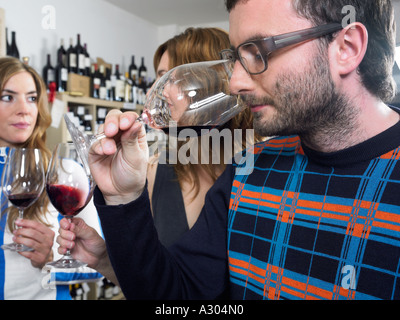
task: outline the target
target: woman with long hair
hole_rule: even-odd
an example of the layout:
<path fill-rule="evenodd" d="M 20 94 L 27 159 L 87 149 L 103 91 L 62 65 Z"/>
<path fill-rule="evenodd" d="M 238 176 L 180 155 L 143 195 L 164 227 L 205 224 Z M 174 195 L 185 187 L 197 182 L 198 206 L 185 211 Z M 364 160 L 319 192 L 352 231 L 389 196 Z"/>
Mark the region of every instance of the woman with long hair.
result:
<path fill-rule="evenodd" d="M 171 245 L 181 236 L 194 225 L 204 204 L 205 195 L 225 168 L 225 150 L 240 150 L 254 143 L 253 139 L 246 136 L 246 129 L 252 129 L 253 118 L 250 110 L 246 109 L 222 126 L 216 129 L 220 132 L 228 130 L 232 139 L 225 140 L 222 135 L 216 135 L 208 136 L 209 140 L 203 136 L 198 138 L 189 138 L 183 141 L 179 139 L 177 145 L 177 155 L 181 148 L 190 149 L 189 144 L 196 144 L 194 150 L 198 150 L 197 159 L 183 163 L 179 161 L 173 164 L 165 164 L 161 161 L 162 153 L 151 158 L 148 171 L 148 186 L 156 228 L 159 234 L 160 241 L 167 246 Z M 221 29 L 215 28 L 188 28 L 182 33 L 160 45 L 154 56 L 154 67 L 158 78 L 174 67 L 184 64 L 206 61 L 220 60 L 220 51 L 230 47 L 228 33 Z M 216 151 L 211 144 L 214 138 L 220 139 L 219 147 Z M 234 133 L 235 129 L 241 133 L 240 140 Z M 236 142 L 240 147 L 231 145 Z M 214 159 L 221 159 L 217 164 Z M 208 144 L 206 149 L 204 143 Z"/>
<path fill-rule="evenodd" d="M 7 250 L 0 250 L 0 299 L 26 300 L 37 299 L 71 299 L 68 285 L 74 281 L 84 281 L 97 280 L 103 276 L 88 267 L 78 272 L 65 273 L 54 270 L 50 273 L 41 271 L 46 263 L 60 257 L 54 237 L 59 227 L 59 214 L 50 203 L 45 190 L 37 201 L 24 211 L 24 219 L 18 219 L 18 209 L 8 203 L 6 196 L 0 191 L 1 200 L 0 244 L 13 242 L 24 244 L 34 250 L 30 252 L 15 252 Z M 46 88 L 42 79 L 33 68 L 12 57 L 2 57 L 0 61 L 0 170 L 3 171 L 9 148 L 34 148 L 39 149 L 42 155 L 45 171 L 48 166 L 51 154 L 46 145 L 46 131 L 51 123 L 51 116 L 48 108 Z M 93 205 L 82 214 L 88 224 L 100 229 L 96 210 Z"/>

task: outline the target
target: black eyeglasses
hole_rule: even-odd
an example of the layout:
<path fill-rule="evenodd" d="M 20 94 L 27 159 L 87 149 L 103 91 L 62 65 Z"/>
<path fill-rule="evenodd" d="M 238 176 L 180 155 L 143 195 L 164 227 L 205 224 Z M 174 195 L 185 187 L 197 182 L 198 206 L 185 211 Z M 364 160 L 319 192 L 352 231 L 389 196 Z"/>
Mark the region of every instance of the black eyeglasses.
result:
<path fill-rule="evenodd" d="M 302 30 L 257 40 L 248 41 L 238 46 L 237 50 L 228 49 L 221 51 L 221 57 L 234 63 L 238 59 L 244 68 L 249 74 L 254 75 L 260 74 L 266 71 L 268 67 L 268 57 L 273 51 L 308 40 L 314 39 L 333 33 L 342 29 L 342 25 L 338 23 L 333 23 L 324 25 Z"/>

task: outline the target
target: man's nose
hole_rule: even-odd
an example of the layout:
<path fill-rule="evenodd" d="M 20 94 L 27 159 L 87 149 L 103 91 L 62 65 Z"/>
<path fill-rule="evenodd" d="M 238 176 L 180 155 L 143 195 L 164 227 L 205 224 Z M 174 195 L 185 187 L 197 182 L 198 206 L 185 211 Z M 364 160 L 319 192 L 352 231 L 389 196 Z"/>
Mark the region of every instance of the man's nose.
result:
<path fill-rule="evenodd" d="M 229 86 L 231 94 L 235 95 L 239 95 L 252 90 L 253 88 L 253 80 L 252 78 L 244 68 L 241 64 L 240 61 L 236 61 L 233 67 L 232 74 L 230 80 Z"/>

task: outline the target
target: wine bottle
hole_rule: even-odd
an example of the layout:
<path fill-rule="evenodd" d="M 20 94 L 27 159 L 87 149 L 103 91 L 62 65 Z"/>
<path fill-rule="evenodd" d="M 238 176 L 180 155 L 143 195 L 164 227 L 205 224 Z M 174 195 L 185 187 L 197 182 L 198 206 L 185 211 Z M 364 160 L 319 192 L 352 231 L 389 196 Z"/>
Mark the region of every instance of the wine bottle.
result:
<path fill-rule="evenodd" d="M 51 64 L 51 58 L 50 54 L 47 54 L 47 63 L 43 69 L 43 79 L 48 89 L 49 89 L 49 87 L 50 83 L 55 81 L 55 71 L 52 65 Z"/>
<path fill-rule="evenodd" d="M 129 72 L 127 70 L 125 73 L 125 86 L 124 101 L 128 103 L 131 103 L 132 101 L 132 81 L 129 76 Z"/>
<path fill-rule="evenodd" d="M 141 78 L 142 82 L 146 82 L 147 73 L 147 69 L 145 65 L 144 58 L 145 57 L 142 57 L 141 64 L 139 68 L 138 75 L 140 80 Z"/>
<path fill-rule="evenodd" d="M 14 31 L 12 31 L 11 36 L 12 34 L 12 38 L 11 43 L 9 56 L 15 57 L 15 58 L 19 59 L 20 57 L 19 52 L 16 41 L 16 32 Z"/>
<path fill-rule="evenodd" d="M 114 91 L 113 84 L 111 78 L 111 69 L 107 68 L 106 69 L 106 75 L 105 80 L 107 93 L 106 100 L 113 101 L 114 99 Z"/>
<path fill-rule="evenodd" d="M 78 106 L 75 111 L 76 111 L 76 117 L 77 117 L 79 121 L 79 125 L 83 127 L 84 127 L 84 123 L 85 107 L 83 106 Z"/>
<path fill-rule="evenodd" d="M 85 62 L 85 74 L 86 76 L 90 76 L 91 67 L 91 63 L 90 56 L 87 49 L 87 45 L 85 42 L 84 46 Z"/>
<path fill-rule="evenodd" d="M 71 37 L 70 39 L 70 46 L 68 50 L 67 51 L 67 68 L 69 73 L 77 73 L 77 60 L 75 48 L 73 45 L 73 41 Z"/>
<path fill-rule="evenodd" d="M 56 87 L 58 92 L 63 92 L 67 91 L 68 71 L 63 61 L 63 55 L 62 51 L 58 50 L 58 62 L 55 71 Z"/>
<path fill-rule="evenodd" d="M 93 97 L 94 82 L 95 70 L 95 65 L 93 65 L 95 64 L 91 65 L 90 72 L 90 90 L 89 88 L 90 92 L 89 93 L 90 97 Z"/>
<path fill-rule="evenodd" d="M 85 63 L 85 58 L 84 49 L 82 46 L 80 40 L 81 42 L 80 34 L 78 34 L 77 37 L 77 45 L 75 46 L 75 50 L 77 58 L 77 74 L 81 75 L 85 75 L 86 70 Z"/>
<path fill-rule="evenodd" d="M 10 56 L 11 46 L 8 40 L 8 28 L 6 28 L 6 55 L 9 56 L 9 54 Z"/>
<path fill-rule="evenodd" d="M 135 82 L 137 81 L 138 75 L 138 71 L 137 67 L 135 63 L 135 57 L 136 56 L 132 55 L 131 65 L 129 67 L 129 75 L 131 80 Z"/>
<path fill-rule="evenodd" d="M 84 116 L 84 130 L 87 134 L 90 133 L 90 134 L 93 133 L 92 127 L 92 123 L 93 117 L 90 113 L 86 113 Z"/>
<path fill-rule="evenodd" d="M 61 39 L 60 42 L 60 46 L 58 50 L 57 51 L 57 58 L 62 60 L 62 63 L 66 68 L 68 64 L 67 61 L 67 53 L 64 47 L 64 39 Z M 57 64 L 59 64 L 59 61 L 57 61 Z"/>
<path fill-rule="evenodd" d="M 93 98 L 97 98 L 98 100 L 100 97 L 100 88 L 101 80 L 97 64 L 94 64 L 93 84 Z"/>
<path fill-rule="evenodd" d="M 99 93 L 100 99 L 105 100 L 107 100 L 107 91 L 105 73 L 105 69 L 104 65 L 100 65 L 99 69 L 100 79 L 100 86 Z"/>
<path fill-rule="evenodd" d="M 125 83 L 123 79 L 120 74 L 119 67 L 118 63 L 115 68 L 115 72 L 114 76 L 115 82 L 114 101 L 124 102 L 125 87 Z"/>

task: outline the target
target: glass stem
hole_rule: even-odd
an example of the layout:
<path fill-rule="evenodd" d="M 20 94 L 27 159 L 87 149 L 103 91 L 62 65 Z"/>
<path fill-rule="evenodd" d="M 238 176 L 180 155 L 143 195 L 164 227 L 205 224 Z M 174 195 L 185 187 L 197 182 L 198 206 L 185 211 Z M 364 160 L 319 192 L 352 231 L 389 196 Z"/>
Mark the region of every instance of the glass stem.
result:
<path fill-rule="evenodd" d="M 23 219 L 24 215 L 24 211 L 23 209 L 19 209 L 19 214 L 18 218 L 21 219 Z M 16 244 L 16 247 L 17 251 L 22 250 L 23 246 L 22 244 Z M 23 227 L 18 226 L 14 226 L 17 228 L 15 229 L 20 229 Z"/>
<path fill-rule="evenodd" d="M 64 256 L 65 258 L 69 259 L 73 258 L 71 256 L 71 250 L 68 248 Z M 72 218 L 71 217 L 67 217 L 67 219 L 71 225 L 72 222 Z"/>
<path fill-rule="evenodd" d="M 18 218 L 21 219 L 25 218 L 24 217 L 24 210 L 23 209 L 19 209 L 19 214 Z M 20 229 L 22 227 L 16 226 L 16 229 Z"/>

